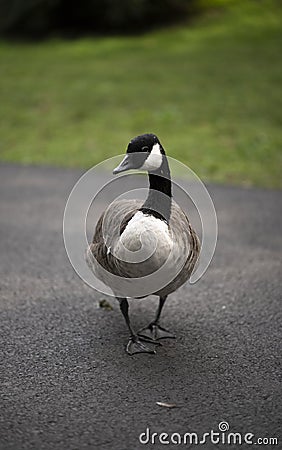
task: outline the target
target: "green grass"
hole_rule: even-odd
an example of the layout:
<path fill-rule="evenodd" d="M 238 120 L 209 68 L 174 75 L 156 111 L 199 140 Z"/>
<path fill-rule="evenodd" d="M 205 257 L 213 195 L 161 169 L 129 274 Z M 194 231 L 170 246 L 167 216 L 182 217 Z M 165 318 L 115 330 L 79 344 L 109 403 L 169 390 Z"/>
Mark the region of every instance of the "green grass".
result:
<path fill-rule="evenodd" d="M 274 0 L 263 0 L 256 2 L 247 0 L 240 6 L 230 6 L 227 11 L 218 10 L 181 27 L 175 27 L 135 37 L 86 38 L 70 41 L 52 39 L 42 43 L 0 43 L 0 69 L 1 73 L 0 94 L 0 160 L 5 161 L 66 166 L 89 167 L 108 157 L 123 153 L 130 137 L 146 132 L 155 132 L 160 138 L 169 155 L 187 164 L 204 180 L 245 185 L 257 185 L 276 188 L 282 187 L 281 127 L 282 117 L 281 84 L 282 62 L 281 53 L 282 43 L 281 34 L 282 10 Z"/>

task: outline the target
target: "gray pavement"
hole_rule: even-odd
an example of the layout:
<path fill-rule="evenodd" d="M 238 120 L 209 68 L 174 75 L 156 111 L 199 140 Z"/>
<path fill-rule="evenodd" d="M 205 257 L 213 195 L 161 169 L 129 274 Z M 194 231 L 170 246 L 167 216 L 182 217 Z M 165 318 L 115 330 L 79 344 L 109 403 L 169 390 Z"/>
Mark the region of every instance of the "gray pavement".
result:
<path fill-rule="evenodd" d="M 177 341 L 166 341 L 155 355 L 137 355 L 131 358 L 124 353 L 127 332 L 117 305 L 111 299 L 113 311 L 97 308 L 98 300 L 105 296 L 87 287 L 74 272 L 66 256 L 62 236 L 62 216 L 68 194 L 82 171 L 2 165 L 0 169 L 0 258 L 1 280 L 0 291 L 1 387 L 0 422 L 0 450 L 78 450 L 82 449 L 121 450 L 192 448 L 222 449 L 255 448 L 258 438 L 280 437 L 280 444 L 260 445 L 259 448 L 282 448 L 281 413 L 281 237 L 282 228 L 281 192 L 216 186 L 208 186 L 217 211 L 219 223 L 219 241 L 213 262 L 204 277 L 193 286 L 186 285 L 171 296 L 163 317 L 163 324 L 177 334 Z M 221 432 L 219 444 L 191 445 L 161 444 L 155 435 L 156 444 L 141 444 L 138 436 L 149 428 L 151 433 L 169 433 L 163 440 L 171 439 L 172 433 L 196 432 L 200 437 L 211 430 L 218 431 L 218 423 L 227 421 L 231 432 L 254 434 L 252 445 L 224 445 Z M 152 318 L 157 299 L 149 298 L 131 304 L 132 319 L 136 327 L 143 326 Z M 155 402 L 168 402 L 178 405 L 174 409 L 158 406 Z"/>

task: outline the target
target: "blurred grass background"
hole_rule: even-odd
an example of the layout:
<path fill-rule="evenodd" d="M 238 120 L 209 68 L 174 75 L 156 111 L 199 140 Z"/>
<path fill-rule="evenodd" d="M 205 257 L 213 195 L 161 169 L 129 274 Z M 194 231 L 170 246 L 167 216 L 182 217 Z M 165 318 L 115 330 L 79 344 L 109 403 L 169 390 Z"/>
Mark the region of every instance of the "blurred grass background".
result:
<path fill-rule="evenodd" d="M 20 41 L 1 39 L 0 44 L 1 77 L 0 90 L 0 160 L 25 164 L 44 164 L 87 168 L 106 158 L 123 153 L 129 140 L 139 133 L 154 132 L 159 136 L 168 154 L 186 164 L 206 181 L 281 188 L 282 146 L 281 129 L 282 117 L 281 78 L 282 71 L 281 40 L 282 8 L 277 0 L 250 0 L 234 2 L 206 0 L 202 2 L 205 11 L 186 22 L 137 35 L 83 37 L 72 39 L 54 38 L 38 41 Z M 224 8 L 218 7 L 224 2 Z"/>

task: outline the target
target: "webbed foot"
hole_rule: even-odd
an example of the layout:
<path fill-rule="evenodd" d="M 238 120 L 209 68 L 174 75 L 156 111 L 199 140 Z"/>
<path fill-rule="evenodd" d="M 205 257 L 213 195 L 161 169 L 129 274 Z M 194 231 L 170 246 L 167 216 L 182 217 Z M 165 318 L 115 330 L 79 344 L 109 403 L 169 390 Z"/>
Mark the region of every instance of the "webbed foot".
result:
<path fill-rule="evenodd" d="M 150 323 L 148 326 L 138 331 L 138 336 L 144 338 L 149 338 L 155 341 L 168 338 L 173 339 L 175 339 L 176 336 L 172 333 L 159 325 L 155 323 Z"/>
<path fill-rule="evenodd" d="M 144 337 L 135 335 L 137 336 L 132 336 L 129 341 L 126 348 L 126 352 L 131 356 L 137 353 L 146 353 L 155 354 L 156 352 L 155 347 L 161 345 L 160 343 L 154 341 L 148 337 Z"/>

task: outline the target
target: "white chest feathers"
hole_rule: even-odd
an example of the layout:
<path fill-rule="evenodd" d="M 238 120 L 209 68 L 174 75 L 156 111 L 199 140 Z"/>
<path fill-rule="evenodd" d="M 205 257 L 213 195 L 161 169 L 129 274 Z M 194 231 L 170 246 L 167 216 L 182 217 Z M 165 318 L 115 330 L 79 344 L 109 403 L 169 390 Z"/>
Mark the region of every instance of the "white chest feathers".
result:
<path fill-rule="evenodd" d="M 173 245 L 168 226 L 164 221 L 154 217 L 154 216 L 144 214 L 139 210 L 128 223 L 120 238 L 115 250 L 116 250 L 115 255 L 120 259 L 132 263 L 144 263 L 146 266 L 146 261 L 150 266 L 153 265 L 155 269 L 159 266 L 161 266 L 168 257 L 171 251 Z"/>

